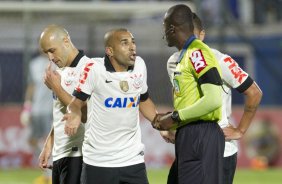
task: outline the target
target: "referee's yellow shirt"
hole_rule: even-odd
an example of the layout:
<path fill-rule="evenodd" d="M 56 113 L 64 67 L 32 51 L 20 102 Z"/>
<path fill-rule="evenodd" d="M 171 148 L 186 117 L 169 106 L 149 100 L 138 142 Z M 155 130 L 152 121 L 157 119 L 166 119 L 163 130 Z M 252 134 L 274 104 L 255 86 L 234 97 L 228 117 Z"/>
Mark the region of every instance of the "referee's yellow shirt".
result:
<path fill-rule="evenodd" d="M 221 76 L 221 71 L 218 63 L 214 55 L 209 47 L 198 39 L 195 39 L 188 47 L 182 58 L 178 64 L 174 73 L 173 85 L 174 87 L 174 106 L 175 110 L 179 110 L 184 108 L 193 104 L 203 96 L 201 89 L 198 83 L 198 79 L 210 69 L 216 67 Z M 219 108 L 207 114 L 195 119 L 190 119 L 184 122 L 181 122 L 180 126 L 184 126 L 183 125 L 193 121 L 202 120 L 208 121 L 219 120 L 221 116 L 221 108 Z"/>

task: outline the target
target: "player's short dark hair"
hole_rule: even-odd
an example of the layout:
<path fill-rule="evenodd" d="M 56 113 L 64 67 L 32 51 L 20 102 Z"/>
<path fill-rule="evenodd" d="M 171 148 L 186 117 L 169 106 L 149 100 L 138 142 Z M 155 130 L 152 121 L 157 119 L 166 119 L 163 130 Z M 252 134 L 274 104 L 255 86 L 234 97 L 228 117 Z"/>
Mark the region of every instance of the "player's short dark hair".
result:
<path fill-rule="evenodd" d="M 205 29 L 204 28 L 201 20 L 197 15 L 196 13 L 193 13 L 193 24 L 195 28 L 201 31 Z"/>
<path fill-rule="evenodd" d="M 124 28 L 114 28 L 116 29 L 112 29 L 108 31 L 107 32 L 104 37 L 104 45 L 105 47 L 110 46 L 110 43 L 113 38 L 113 34 L 117 32 L 129 32 L 128 29 Z"/>

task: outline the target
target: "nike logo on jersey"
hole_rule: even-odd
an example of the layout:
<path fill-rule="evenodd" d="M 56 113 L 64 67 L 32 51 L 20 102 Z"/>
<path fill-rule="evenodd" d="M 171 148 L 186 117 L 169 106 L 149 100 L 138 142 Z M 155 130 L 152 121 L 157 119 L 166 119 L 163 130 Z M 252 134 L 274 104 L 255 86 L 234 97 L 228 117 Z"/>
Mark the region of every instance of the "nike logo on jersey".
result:
<path fill-rule="evenodd" d="M 112 81 L 106 79 L 105 82 L 107 83 L 111 83 Z"/>
<path fill-rule="evenodd" d="M 224 62 L 227 63 L 227 62 L 230 63 L 228 67 L 230 71 L 233 75 L 235 79 L 238 79 L 236 80 L 240 83 L 242 83 L 244 78 L 248 76 L 247 75 L 238 65 L 231 57 L 228 57 L 224 59 Z"/>

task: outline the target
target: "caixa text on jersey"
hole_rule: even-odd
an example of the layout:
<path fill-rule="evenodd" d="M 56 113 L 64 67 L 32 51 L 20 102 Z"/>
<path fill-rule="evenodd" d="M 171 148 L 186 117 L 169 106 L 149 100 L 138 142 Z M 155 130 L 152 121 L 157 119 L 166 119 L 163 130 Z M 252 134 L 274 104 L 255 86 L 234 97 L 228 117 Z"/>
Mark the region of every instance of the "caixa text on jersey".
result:
<path fill-rule="evenodd" d="M 138 107 L 138 106 L 140 102 L 140 96 L 136 96 L 138 97 L 126 97 L 122 98 L 118 97 L 114 98 L 112 97 L 106 98 L 104 103 L 106 107 L 111 108 L 131 108 Z"/>

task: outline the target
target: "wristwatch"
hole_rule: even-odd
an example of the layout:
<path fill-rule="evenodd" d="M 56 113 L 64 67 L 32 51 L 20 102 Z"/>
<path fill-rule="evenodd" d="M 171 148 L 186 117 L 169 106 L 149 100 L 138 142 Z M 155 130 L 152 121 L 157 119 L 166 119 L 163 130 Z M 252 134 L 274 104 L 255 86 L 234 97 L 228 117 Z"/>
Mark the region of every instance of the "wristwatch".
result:
<path fill-rule="evenodd" d="M 180 119 L 178 111 L 173 111 L 172 115 L 171 116 L 172 120 L 177 123 L 180 123 L 181 121 L 181 119 Z"/>

